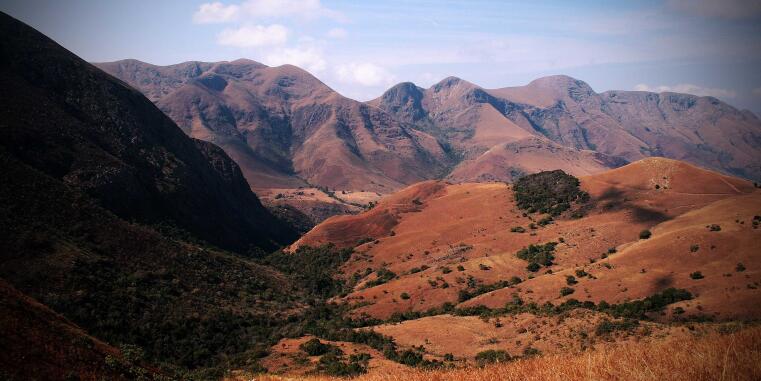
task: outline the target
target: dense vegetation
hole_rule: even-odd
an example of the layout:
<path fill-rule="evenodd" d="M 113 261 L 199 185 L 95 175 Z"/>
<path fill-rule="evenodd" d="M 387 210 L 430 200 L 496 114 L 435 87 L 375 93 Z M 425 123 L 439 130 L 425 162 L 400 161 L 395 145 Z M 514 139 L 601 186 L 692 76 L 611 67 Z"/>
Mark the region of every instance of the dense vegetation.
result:
<path fill-rule="evenodd" d="M 572 203 L 586 203 L 589 199 L 589 194 L 579 189 L 579 180 L 573 176 L 567 174 L 561 170 L 541 172 L 521 177 L 514 184 L 513 189 L 518 207 L 530 213 L 544 213 L 554 217 L 570 209 Z M 551 222 L 550 218 L 547 223 Z"/>
<path fill-rule="evenodd" d="M 341 293 L 345 287 L 345 283 L 336 275 L 336 269 L 349 259 L 352 253 L 352 249 L 338 249 L 330 244 L 319 247 L 300 246 L 294 253 L 286 253 L 279 251 L 267 256 L 262 260 L 263 264 L 270 265 L 288 275 L 302 286 L 308 293 L 322 297 L 330 297 Z"/>

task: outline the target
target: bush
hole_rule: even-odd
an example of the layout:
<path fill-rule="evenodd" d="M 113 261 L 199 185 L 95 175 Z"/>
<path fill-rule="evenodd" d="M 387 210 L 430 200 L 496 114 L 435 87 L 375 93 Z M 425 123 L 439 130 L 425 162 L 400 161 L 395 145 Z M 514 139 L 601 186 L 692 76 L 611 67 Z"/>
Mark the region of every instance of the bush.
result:
<path fill-rule="evenodd" d="M 410 299 L 410 295 L 406 292 L 404 292 L 400 294 L 400 298 L 404 300 L 406 300 Z"/>
<path fill-rule="evenodd" d="M 334 345 L 322 343 L 319 339 L 313 338 L 301 344 L 298 348 L 310 356 L 320 356 L 330 352 L 339 353 L 340 349 Z"/>
<path fill-rule="evenodd" d="M 578 282 L 574 276 L 569 275 L 567 276 L 566 277 L 566 281 L 569 286 L 577 284 Z"/>
<path fill-rule="evenodd" d="M 564 287 L 560 289 L 560 295 L 562 296 L 566 296 L 574 293 L 576 291 L 572 288 L 568 287 Z"/>
<path fill-rule="evenodd" d="M 698 251 L 699 250 L 699 246 L 698 244 L 694 244 L 690 246 L 690 252 L 694 252 L 693 253 Z"/>
<path fill-rule="evenodd" d="M 540 212 L 556 216 L 571 208 L 571 202 L 584 203 L 589 200 L 589 195 L 579 189 L 579 180 L 561 170 L 545 171 L 521 177 L 515 183 L 513 188 L 518 207 L 530 213 Z"/>
<path fill-rule="evenodd" d="M 713 224 L 709 226 L 709 230 L 713 232 L 714 231 L 721 231 L 721 229 L 720 225 L 716 224 Z"/>
<path fill-rule="evenodd" d="M 483 366 L 484 365 L 493 363 L 506 362 L 510 360 L 511 358 L 507 352 L 503 350 L 487 350 L 477 353 L 475 358 L 479 365 Z"/>
<path fill-rule="evenodd" d="M 441 268 L 441 272 L 444 274 L 447 274 L 452 272 L 451 268 L 450 268 L 446 266 L 445 266 Z"/>
<path fill-rule="evenodd" d="M 527 247 L 520 250 L 516 253 L 517 257 L 526 261 L 529 262 L 528 270 L 532 272 L 538 271 L 541 266 L 552 266 L 554 258 L 553 253 L 557 244 L 556 242 L 547 242 L 549 243 L 536 245 L 532 244 Z"/>
<path fill-rule="evenodd" d="M 457 268 L 458 271 L 463 271 L 465 270 L 464 266 L 460 265 L 458 265 Z"/>
<path fill-rule="evenodd" d="M 510 232 L 523 233 L 527 230 L 521 226 L 515 226 L 517 227 L 512 227 L 510 230 Z"/>
<path fill-rule="evenodd" d="M 738 263 L 735 268 L 736 272 L 742 272 L 746 270 L 745 266 L 741 263 Z"/>
<path fill-rule="evenodd" d="M 376 279 L 367 282 L 366 285 L 368 288 L 384 284 L 393 279 L 396 278 L 396 274 L 393 272 L 385 268 L 381 268 L 376 271 Z"/>
<path fill-rule="evenodd" d="M 696 280 L 702 279 L 704 278 L 703 274 L 699 271 L 697 271 L 690 274 L 690 278 Z"/>
<path fill-rule="evenodd" d="M 634 319 L 625 319 L 621 321 L 611 321 L 607 319 L 603 319 L 597 326 L 595 330 L 596 335 L 599 336 L 607 335 L 615 331 L 620 331 L 622 330 L 629 331 L 635 328 L 639 325 L 638 321 Z"/>
<path fill-rule="evenodd" d="M 642 239 L 648 239 L 650 238 L 652 234 L 649 230 L 645 229 L 646 230 L 642 230 L 639 234 L 639 238 Z"/>

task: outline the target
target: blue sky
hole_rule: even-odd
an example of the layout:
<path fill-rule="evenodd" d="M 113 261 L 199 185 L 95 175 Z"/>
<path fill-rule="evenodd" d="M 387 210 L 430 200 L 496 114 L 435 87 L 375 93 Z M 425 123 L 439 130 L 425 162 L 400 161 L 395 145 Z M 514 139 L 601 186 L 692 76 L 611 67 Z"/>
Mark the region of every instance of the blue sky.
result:
<path fill-rule="evenodd" d="M 761 116 L 761 0 L 573 1 L 392 1 L 268 0 L 208 1 L 67 1 L 3 0 L 0 9 L 28 23 L 90 62 L 131 58 L 162 65 L 192 60 L 215 61 L 248 58 L 271 65 L 290 63 L 306 69 L 344 95 L 361 100 L 373 99 L 394 83 L 409 80 L 425 88 L 447 76 L 457 76 L 488 88 L 521 85 L 544 75 L 565 74 L 587 81 L 598 93 L 609 89 L 675 91 L 715 96 L 739 108 L 748 108 Z"/>

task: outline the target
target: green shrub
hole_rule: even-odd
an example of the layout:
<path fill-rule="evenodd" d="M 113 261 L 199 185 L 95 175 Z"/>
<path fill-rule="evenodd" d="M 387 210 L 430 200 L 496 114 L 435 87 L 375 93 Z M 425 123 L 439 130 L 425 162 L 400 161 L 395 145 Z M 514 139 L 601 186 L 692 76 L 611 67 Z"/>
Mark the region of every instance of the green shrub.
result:
<path fill-rule="evenodd" d="M 721 231 L 721 229 L 720 225 L 716 224 L 713 224 L 709 226 L 709 230 L 713 232 L 714 231 Z"/>
<path fill-rule="evenodd" d="M 696 280 L 702 279 L 704 278 L 703 274 L 699 271 L 697 271 L 692 273 L 691 272 L 690 277 L 691 279 Z"/>
<path fill-rule="evenodd" d="M 596 336 L 604 336 L 616 331 L 629 331 L 635 328 L 639 325 L 638 321 L 634 319 L 625 319 L 621 321 L 611 321 L 607 319 L 603 319 L 597 326 L 595 330 Z"/>
<path fill-rule="evenodd" d="M 560 295 L 562 296 L 566 296 L 574 293 L 576 291 L 572 288 L 568 287 L 564 287 L 560 289 Z"/>
<path fill-rule="evenodd" d="M 507 352 L 503 350 L 488 350 L 477 353 L 475 358 L 479 365 L 483 366 L 487 364 L 505 362 L 509 361 L 511 358 Z"/>
<path fill-rule="evenodd" d="M 569 286 L 571 286 L 577 284 L 578 282 L 574 276 L 569 275 L 567 276 L 566 277 L 566 281 Z"/>
<path fill-rule="evenodd" d="M 396 274 L 389 270 L 384 267 L 376 271 L 376 278 L 372 280 L 367 282 L 366 285 L 368 288 L 384 284 L 393 279 L 396 278 Z"/>
<path fill-rule="evenodd" d="M 571 202 L 584 203 L 589 200 L 589 195 L 579 189 L 579 180 L 561 170 L 545 171 L 521 177 L 515 183 L 513 187 L 518 207 L 530 213 L 538 212 L 556 216 L 571 208 Z"/>
<path fill-rule="evenodd" d="M 446 266 L 445 266 L 441 268 L 441 272 L 444 274 L 447 274 L 452 272 L 451 268 L 450 268 Z"/>
<path fill-rule="evenodd" d="M 458 265 L 457 268 L 457 270 L 462 272 L 463 271 L 465 270 L 464 266 L 460 265 Z"/>
<path fill-rule="evenodd" d="M 404 292 L 400 294 L 400 298 L 404 300 L 406 300 L 410 299 L 410 295 L 406 292 Z"/>
<path fill-rule="evenodd" d="M 339 353 L 340 349 L 334 345 L 322 343 L 318 338 L 313 338 L 305 342 L 300 345 L 298 348 L 310 356 L 320 356 L 330 352 Z"/>
<path fill-rule="evenodd" d="M 517 227 L 512 227 L 510 230 L 510 232 L 523 233 L 527 230 L 521 226 L 515 226 Z"/>
<path fill-rule="evenodd" d="M 649 230 L 645 229 L 646 230 L 642 230 L 639 234 L 639 238 L 642 239 L 646 239 L 650 238 L 652 234 Z"/>
<path fill-rule="evenodd" d="M 736 272 L 742 272 L 746 270 L 745 266 L 741 263 L 738 263 L 735 268 Z"/>
<path fill-rule="evenodd" d="M 536 245 L 532 244 L 518 251 L 515 255 L 519 258 L 529 262 L 528 270 L 532 272 L 538 271 L 541 266 L 552 266 L 554 258 L 553 253 L 557 244 L 556 242 L 547 242 L 549 243 Z"/>

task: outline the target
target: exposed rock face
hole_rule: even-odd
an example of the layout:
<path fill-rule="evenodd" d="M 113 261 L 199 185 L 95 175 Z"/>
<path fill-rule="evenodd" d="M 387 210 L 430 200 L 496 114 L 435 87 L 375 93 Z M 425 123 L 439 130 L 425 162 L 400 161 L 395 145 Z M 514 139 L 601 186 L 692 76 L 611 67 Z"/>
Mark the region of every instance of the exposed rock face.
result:
<path fill-rule="evenodd" d="M 273 217 L 250 190 L 237 165 L 218 148 L 190 139 L 143 95 L 77 57 L 32 29 L 4 15 L 0 27 L 4 37 L 0 44 L 3 59 L 0 63 L 0 83 L 6 90 L 0 96 L 3 106 L 0 110 L 1 150 L 29 167 L 93 197 L 104 207 L 122 218 L 151 224 L 168 223 L 224 248 L 243 251 L 254 245 L 269 250 L 290 242 L 295 236 L 291 228 Z"/>
<path fill-rule="evenodd" d="M 186 63 L 164 67 L 155 66 L 130 60 L 97 65 L 144 92 L 189 135 L 218 144 L 239 164 L 253 188 L 291 188 L 310 184 L 337 189 L 350 189 L 388 192 L 407 184 L 443 174 L 449 162 L 448 155 L 433 137 L 423 132 L 409 128 L 379 109 L 343 97 L 306 72 L 294 66 L 269 67 L 247 60 L 213 63 Z"/>

